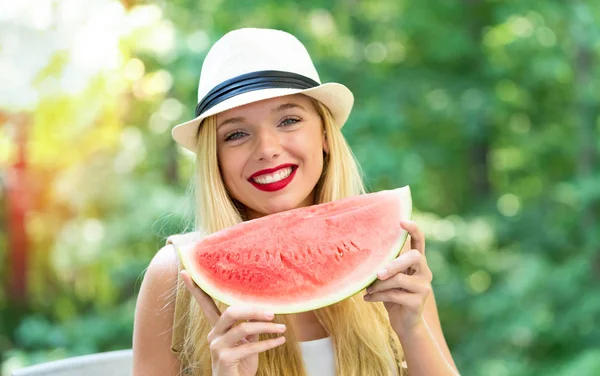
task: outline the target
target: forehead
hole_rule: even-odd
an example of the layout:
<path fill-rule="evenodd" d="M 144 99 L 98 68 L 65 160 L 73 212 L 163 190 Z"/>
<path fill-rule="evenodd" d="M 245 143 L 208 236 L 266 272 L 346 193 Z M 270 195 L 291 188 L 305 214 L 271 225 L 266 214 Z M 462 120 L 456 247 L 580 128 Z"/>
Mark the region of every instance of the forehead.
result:
<path fill-rule="evenodd" d="M 221 113 L 217 114 L 217 122 L 233 117 L 249 117 L 261 115 L 268 115 L 273 110 L 284 104 L 291 103 L 300 105 L 307 111 L 316 112 L 310 99 L 306 96 L 298 94 L 272 98 L 248 104 L 225 111 Z"/>

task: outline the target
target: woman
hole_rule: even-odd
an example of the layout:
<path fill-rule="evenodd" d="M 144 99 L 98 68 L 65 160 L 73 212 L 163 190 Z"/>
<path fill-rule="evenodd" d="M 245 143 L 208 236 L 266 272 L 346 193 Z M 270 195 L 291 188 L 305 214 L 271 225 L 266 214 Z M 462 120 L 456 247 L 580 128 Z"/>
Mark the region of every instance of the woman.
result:
<path fill-rule="evenodd" d="M 282 31 L 266 29 L 239 29 L 224 35 L 209 51 L 201 70 L 195 119 L 175 127 L 172 133 L 176 142 L 197 154 L 196 187 L 196 232 L 172 237 L 151 261 L 143 282 L 136 309 L 133 345 L 135 375 L 175 375 L 179 374 L 231 376 L 276 375 L 407 375 L 415 376 L 458 375 L 456 368 L 443 336 L 430 283 L 432 277 L 425 258 L 423 234 L 413 221 L 401 224 L 412 236 L 401 255 L 378 273 L 379 277 L 367 290 L 332 306 L 301 314 L 277 316 L 250 306 L 225 306 L 212 300 L 182 271 L 172 243 L 187 242 L 243 221 L 278 212 L 364 193 L 358 167 L 340 131 L 349 115 L 353 102 L 353 95 L 345 86 L 335 83 L 322 84 L 306 49 L 295 37 Z"/>

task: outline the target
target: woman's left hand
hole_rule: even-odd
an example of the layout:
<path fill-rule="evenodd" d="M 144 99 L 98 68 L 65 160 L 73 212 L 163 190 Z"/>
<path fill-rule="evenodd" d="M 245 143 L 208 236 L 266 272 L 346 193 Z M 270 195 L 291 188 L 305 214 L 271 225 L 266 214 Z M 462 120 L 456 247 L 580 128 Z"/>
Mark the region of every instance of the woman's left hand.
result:
<path fill-rule="evenodd" d="M 424 323 L 423 312 L 426 300 L 431 292 L 432 273 L 428 266 L 425 256 L 425 244 L 424 235 L 414 221 L 401 221 L 401 227 L 408 231 L 411 238 L 411 249 L 390 262 L 385 268 L 378 272 L 378 279 L 368 288 L 364 299 L 369 302 L 383 302 L 387 310 L 392 327 L 400 338 L 414 330 Z"/>

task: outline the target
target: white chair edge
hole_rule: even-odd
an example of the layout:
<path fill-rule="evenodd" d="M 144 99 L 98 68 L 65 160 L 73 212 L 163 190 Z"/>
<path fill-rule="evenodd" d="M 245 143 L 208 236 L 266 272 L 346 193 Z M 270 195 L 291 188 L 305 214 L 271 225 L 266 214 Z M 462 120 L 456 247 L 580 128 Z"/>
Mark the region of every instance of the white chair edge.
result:
<path fill-rule="evenodd" d="M 11 376 L 26 376 L 59 375 L 68 374 L 73 371 L 84 369 L 88 367 L 92 367 L 97 369 L 105 367 L 107 368 L 116 366 L 120 367 L 119 374 L 127 375 L 131 375 L 132 357 L 132 349 L 126 349 L 79 356 L 38 364 L 15 370 L 12 372 Z M 102 375 L 108 375 L 104 371 Z"/>

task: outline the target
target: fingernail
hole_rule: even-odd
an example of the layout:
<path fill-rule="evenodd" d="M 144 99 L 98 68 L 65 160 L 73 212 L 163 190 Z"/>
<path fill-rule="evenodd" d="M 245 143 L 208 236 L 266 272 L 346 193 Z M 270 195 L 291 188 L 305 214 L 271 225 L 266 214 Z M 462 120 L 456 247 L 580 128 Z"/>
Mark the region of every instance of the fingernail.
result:
<path fill-rule="evenodd" d="M 270 319 L 274 318 L 274 313 L 266 311 L 265 310 L 264 315 L 266 319 Z"/>
<path fill-rule="evenodd" d="M 284 324 L 276 324 L 276 329 L 279 331 L 285 331 L 286 327 Z"/>
<path fill-rule="evenodd" d="M 366 293 L 369 294 L 372 292 L 372 288 L 370 287 L 366 289 Z"/>
<path fill-rule="evenodd" d="M 370 300 L 371 299 L 371 295 L 364 295 L 364 300 Z"/>
<path fill-rule="evenodd" d="M 378 270 L 377 275 L 381 278 L 382 278 L 386 276 L 387 274 L 387 270 L 385 269 L 383 269 L 379 271 Z"/>

